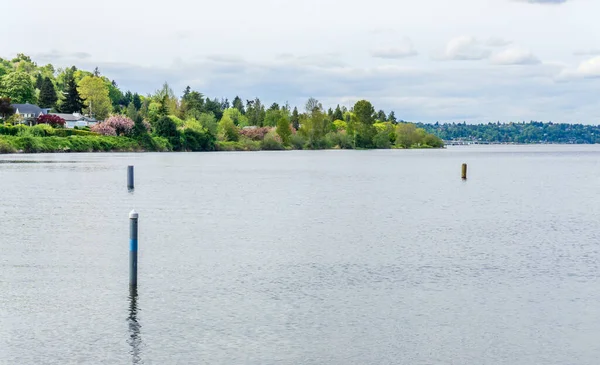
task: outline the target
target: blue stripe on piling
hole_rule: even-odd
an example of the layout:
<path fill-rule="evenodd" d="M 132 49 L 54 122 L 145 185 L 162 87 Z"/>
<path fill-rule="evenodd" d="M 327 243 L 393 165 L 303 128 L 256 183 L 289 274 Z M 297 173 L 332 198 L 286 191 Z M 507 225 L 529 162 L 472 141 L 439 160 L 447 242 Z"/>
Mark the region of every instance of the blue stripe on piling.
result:
<path fill-rule="evenodd" d="M 137 252 L 138 250 L 138 241 L 136 240 L 130 240 L 130 251 Z"/>

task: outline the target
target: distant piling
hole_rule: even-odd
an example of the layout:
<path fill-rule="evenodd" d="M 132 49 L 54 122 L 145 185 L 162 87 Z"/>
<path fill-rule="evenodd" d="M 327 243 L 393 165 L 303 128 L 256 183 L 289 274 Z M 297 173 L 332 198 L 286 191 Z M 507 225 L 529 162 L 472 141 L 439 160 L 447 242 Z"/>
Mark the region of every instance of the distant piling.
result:
<path fill-rule="evenodd" d="M 137 287 L 137 279 L 138 257 L 138 219 L 139 215 L 134 209 L 129 213 L 130 225 L 130 239 L 129 262 L 129 280 L 130 288 L 134 288 Z"/>
<path fill-rule="evenodd" d="M 128 165 L 127 182 L 127 186 L 128 190 L 133 190 L 134 188 L 134 166 L 130 165 L 129 167 Z"/>
<path fill-rule="evenodd" d="M 462 173 L 461 175 L 463 180 L 466 180 L 467 178 L 467 165 L 468 164 L 464 163 L 462 165 Z"/>

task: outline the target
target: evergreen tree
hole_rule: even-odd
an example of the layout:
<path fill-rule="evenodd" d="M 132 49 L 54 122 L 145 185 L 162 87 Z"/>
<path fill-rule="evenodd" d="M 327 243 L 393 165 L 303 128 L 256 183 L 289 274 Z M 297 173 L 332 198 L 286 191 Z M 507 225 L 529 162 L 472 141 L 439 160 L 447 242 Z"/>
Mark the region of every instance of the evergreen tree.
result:
<path fill-rule="evenodd" d="M 383 122 L 387 121 L 387 117 L 386 113 L 382 110 L 380 110 L 377 114 L 377 120 L 381 122 Z"/>
<path fill-rule="evenodd" d="M 391 111 L 388 117 L 388 121 L 394 124 L 398 123 L 397 122 L 397 119 L 396 119 L 394 111 Z"/>
<path fill-rule="evenodd" d="M 65 77 L 66 79 L 65 86 L 66 84 L 64 95 L 65 93 L 65 98 L 60 107 L 60 111 L 64 113 L 69 113 L 80 112 L 83 108 L 84 104 L 82 99 L 79 94 L 73 73 L 69 72 Z"/>
<path fill-rule="evenodd" d="M 140 97 L 138 93 L 134 93 L 133 96 L 132 101 L 136 109 L 137 110 L 139 111 L 142 106 L 142 102 Z"/>
<path fill-rule="evenodd" d="M 292 113 L 291 120 L 293 128 L 297 130 L 299 129 L 299 115 L 297 107 L 294 107 L 294 109 Z"/>
<path fill-rule="evenodd" d="M 334 112 L 332 117 L 333 121 L 338 120 L 343 120 L 343 113 L 341 109 L 339 104 L 338 104 Z"/>
<path fill-rule="evenodd" d="M 182 99 L 186 99 L 190 93 L 191 91 L 191 87 L 188 85 L 185 89 L 183 94 Z"/>
<path fill-rule="evenodd" d="M 36 76 L 35 87 L 36 89 L 41 90 L 43 85 L 43 80 L 44 82 L 42 75 L 38 73 Z"/>
<path fill-rule="evenodd" d="M 232 103 L 232 107 L 237 109 L 243 115 L 245 114 L 245 110 L 244 105 L 242 99 L 238 96 L 236 96 L 233 101 Z"/>
<path fill-rule="evenodd" d="M 53 84 L 49 77 L 45 77 L 42 82 L 40 90 L 39 98 L 38 102 L 40 107 L 45 108 L 54 108 L 58 99 L 57 93 Z"/>

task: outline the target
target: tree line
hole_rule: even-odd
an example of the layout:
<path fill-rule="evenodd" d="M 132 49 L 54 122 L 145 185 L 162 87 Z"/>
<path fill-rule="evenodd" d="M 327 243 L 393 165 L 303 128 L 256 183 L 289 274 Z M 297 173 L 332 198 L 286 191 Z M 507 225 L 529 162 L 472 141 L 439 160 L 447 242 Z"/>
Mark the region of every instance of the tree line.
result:
<path fill-rule="evenodd" d="M 6 121 L 10 112 L 8 104 L 31 103 L 63 113 L 81 112 L 99 120 L 106 120 L 112 115 L 125 115 L 131 122 L 130 136 L 150 141 L 152 137 L 166 138 L 173 150 L 226 148 L 239 149 L 255 149 L 257 142 L 262 149 L 306 148 L 310 149 L 333 148 L 388 148 L 443 147 L 443 141 L 413 124 L 398 122 L 393 111 L 388 114 L 382 110 L 377 111 L 368 100 L 358 101 L 351 109 L 341 106 L 325 109 L 317 99 L 311 98 L 300 108 L 278 103 L 265 104 L 260 98 L 246 99 L 236 96 L 230 102 L 228 98 L 211 98 L 187 86 L 178 97 L 167 82 L 152 94 L 143 95 L 130 91 L 123 92 L 116 82 L 101 74 L 98 68 L 91 72 L 72 67 L 55 69 L 52 65 L 38 66 L 30 57 L 19 53 L 13 60 L 0 59 L 0 98 L 0 117 Z M 112 127 L 106 124 L 96 127 L 95 133 L 115 135 Z"/>
<path fill-rule="evenodd" d="M 473 124 L 461 123 L 442 123 L 429 124 L 417 123 L 417 127 L 421 128 L 445 140 L 459 140 L 498 143 L 519 143 L 523 144 L 534 143 L 558 143 L 591 144 L 600 143 L 600 126 L 594 125 L 573 124 L 531 121 L 530 122 Z"/>

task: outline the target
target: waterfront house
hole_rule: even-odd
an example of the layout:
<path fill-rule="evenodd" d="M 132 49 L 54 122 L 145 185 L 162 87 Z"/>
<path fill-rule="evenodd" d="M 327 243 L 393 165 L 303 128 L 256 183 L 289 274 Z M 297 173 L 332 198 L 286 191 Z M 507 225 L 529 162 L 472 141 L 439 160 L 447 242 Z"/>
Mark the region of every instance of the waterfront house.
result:
<path fill-rule="evenodd" d="M 52 115 L 56 115 L 65 120 L 65 128 L 74 128 L 76 127 L 81 128 L 86 127 L 90 127 L 98 123 L 97 119 L 86 117 L 79 113 L 68 114 L 66 113 L 52 113 Z"/>
<path fill-rule="evenodd" d="M 21 120 L 20 123 L 31 126 L 37 124 L 36 120 L 40 116 L 48 113 L 49 109 L 43 109 L 36 105 L 27 103 L 25 104 L 11 104 L 15 111 L 15 114 L 19 115 Z"/>

